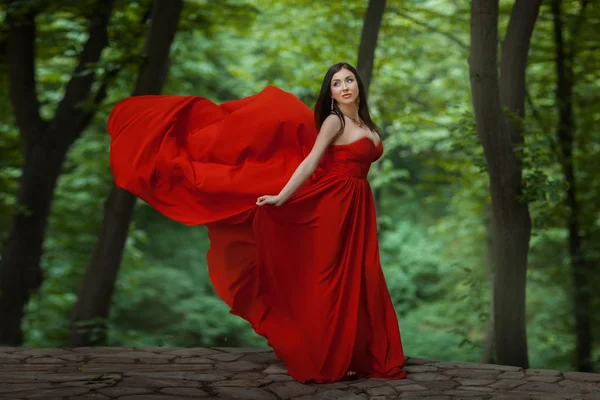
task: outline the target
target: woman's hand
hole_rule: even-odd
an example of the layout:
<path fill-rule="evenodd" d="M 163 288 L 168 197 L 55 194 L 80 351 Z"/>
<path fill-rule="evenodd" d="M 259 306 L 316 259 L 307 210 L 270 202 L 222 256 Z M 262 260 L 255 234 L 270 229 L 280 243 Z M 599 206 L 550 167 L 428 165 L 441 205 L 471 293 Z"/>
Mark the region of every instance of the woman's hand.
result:
<path fill-rule="evenodd" d="M 258 206 L 269 205 L 281 206 L 282 202 L 279 196 L 266 195 L 258 198 L 256 203 Z"/>

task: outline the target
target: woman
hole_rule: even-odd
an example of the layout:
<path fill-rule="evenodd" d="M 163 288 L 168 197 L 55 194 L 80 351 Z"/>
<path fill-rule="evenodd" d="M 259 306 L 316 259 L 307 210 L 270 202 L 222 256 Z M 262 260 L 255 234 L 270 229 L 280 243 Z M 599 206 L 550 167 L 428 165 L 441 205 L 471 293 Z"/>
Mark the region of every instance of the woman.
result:
<path fill-rule="evenodd" d="M 369 115 L 364 88 L 356 70 L 347 63 L 332 65 L 325 75 L 314 114 L 294 96 L 271 86 L 256 95 L 218 105 L 198 96 L 145 96 L 129 98 L 116 105 L 107 123 L 111 137 L 111 164 L 116 184 L 141 198 L 166 216 L 186 224 L 205 224 L 208 228 L 211 245 L 207 255 L 210 279 L 218 294 L 231 308 L 231 312 L 249 321 L 256 332 L 266 338 L 293 378 L 301 382 L 327 383 L 349 378 L 370 377 L 394 379 L 404 378 L 404 358 L 397 320 L 380 265 L 373 197 L 366 178 L 371 163 L 379 158 L 383 151 L 381 140 Z"/>

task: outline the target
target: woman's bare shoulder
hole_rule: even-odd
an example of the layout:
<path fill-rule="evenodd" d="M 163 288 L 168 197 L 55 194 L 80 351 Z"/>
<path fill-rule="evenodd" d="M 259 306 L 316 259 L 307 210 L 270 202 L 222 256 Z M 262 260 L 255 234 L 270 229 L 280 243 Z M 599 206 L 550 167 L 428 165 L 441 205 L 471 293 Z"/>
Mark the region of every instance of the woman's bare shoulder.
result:
<path fill-rule="evenodd" d="M 327 116 L 323 122 L 323 123 L 321 127 L 322 130 L 325 126 L 328 129 L 334 129 L 338 130 L 342 127 L 342 123 L 340 119 L 336 114 L 332 113 Z"/>

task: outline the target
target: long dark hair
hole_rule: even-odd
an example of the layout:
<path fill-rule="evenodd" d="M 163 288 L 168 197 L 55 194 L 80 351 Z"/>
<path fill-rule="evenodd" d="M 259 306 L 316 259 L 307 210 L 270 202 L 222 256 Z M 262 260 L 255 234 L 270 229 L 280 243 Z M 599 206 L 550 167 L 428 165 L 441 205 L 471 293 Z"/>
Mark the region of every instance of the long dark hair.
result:
<path fill-rule="evenodd" d="M 332 113 L 336 114 L 340 120 L 342 125 L 339 133 L 343 132 L 345 125 L 344 115 L 339 108 L 336 101 L 333 101 L 334 105 L 332 111 L 331 107 L 332 101 L 331 86 L 331 82 L 333 75 L 342 69 L 346 69 L 352 72 L 356 78 L 359 90 L 359 99 L 358 114 L 360 118 L 372 131 L 379 132 L 379 128 L 371 119 L 368 107 L 366 94 L 363 83 L 356 69 L 351 65 L 345 62 L 341 62 L 331 66 L 326 73 L 323 80 L 318 98 L 315 104 L 314 111 L 315 122 L 317 129 L 320 129 L 325 119 Z"/>

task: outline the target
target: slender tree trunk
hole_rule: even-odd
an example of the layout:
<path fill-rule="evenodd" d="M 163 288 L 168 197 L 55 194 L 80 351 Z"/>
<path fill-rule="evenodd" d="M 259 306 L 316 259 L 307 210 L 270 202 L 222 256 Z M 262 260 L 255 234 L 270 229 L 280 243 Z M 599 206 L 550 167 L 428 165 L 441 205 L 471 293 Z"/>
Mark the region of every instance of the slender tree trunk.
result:
<path fill-rule="evenodd" d="M 538 12 L 541 0 L 516 0 L 503 46 L 501 76 L 499 80 L 497 69 L 498 13 L 498 0 L 479 0 L 471 2 L 471 52 L 470 65 L 471 87 L 477 130 L 486 158 L 490 182 L 493 244 L 492 253 L 495 275 L 493 291 L 494 302 L 495 344 L 497 359 L 500 364 L 528 367 L 525 310 L 525 295 L 527 260 L 531 228 L 531 221 L 527 205 L 519 201 L 522 181 L 519 157 L 515 154 L 513 142 L 519 140 L 520 129 L 515 124 L 509 123 L 503 112 L 504 105 L 513 113 L 522 114 L 524 99 L 525 68 L 530 39 Z"/>
<path fill-rule="evenodd" d="M 526 283 L 527 261 L 531 231 L 531 223 L 528 206 L 518 199 L 522 183 L 522 165 L 521 152 L 516 149 L 524 144 L 523 125 L 525 110 L 526 76 L 527 60 L 531 37 L 541 4 L 541 0 L 516 0 L 512 10 L 506 35 L 503 42 L 500 69 L 500 88 L 501 104 L 509 113 L 506 126 L 516 158 L 518 174 L 505 193 L 510 193 L 512 206 L 507 204 L 498 208 L 502 210 L 493 221 L 504 223 L 504 227 L 500 229 L 504 236 L 498 238 L 495 234 L 498 230 L 492 232 L 492 241 L 500 241 L 499 247 L 493 247 L 501 253 L 512 250 L 513 254 L 503 260 L 507 262 L 501 265 L 495 263 L 495 292 L 494 296 L 496 352 L 499 363 L 529 367 L 527 350 L 526 329 Z M 512 305 L 518 306 L 519 312 L 513 317 L 514 311 Z M 515 212 L 512 217 L 507 217 L 508 208 Z M 518 339 L 516 347 L 514 342 L 515 334 Z M 498 187 L 503 182 L 498 181 Z M 513 323 L 518 325 L 512 328 Z"/>
<path fill-rule="evenodd" d="M 569 252 L 573 283 L 573 289 L 574 295 L 573 308 L 575 320 L 576 346 L 576 364 L 579 371 L 592 372 L 592 340 L 590 316 L 590 305 L 591 289 L 588 283 L 589 273 L 582 247 L 582 238 L 580 232 L 580 209 L 577 197 L 577 184 L 574 171 L 573 151 L 575 144 L 575 125 L 573 107 L 573 96 L 574 76 L 573 71 L 575 54 L 573 52 L 573 46 L 569 50 L 565 45 L 563 34 L 564 30 L 561 12 L 562 0 L 553 0 L 552 5 L 556 58 L 557 85 L 556 90 L 556 102 L 558 106 L 559 118 L 557 132 L 558 139 L 561 152 L 560 156 L 564 177 L 568 184 L 566 202 L 569 213 L 567 220 Z"/>
<path fill-rule="evenodd" d="M 118 188 L 113 184 L 109 195 L 104 204 L 104 218 L 99 235 L 91 256 L 90 262 L 80 285 L 77 302 L 72 316 L 69 346 L 74 347 L 103 344 L 107 339 L 107 327 L 106 320 L 108 316 L 115 284 L 129 228 L 129 222 L 132 217 L 136 198 L 128 192 Z"/>
<path fill-rule="evenodd" d="M 21 321 L 24 314 L 24 308 L 28 301 L 31 291 L 38 289 L 42 282 L 42 272 L 39 264 L 42 252 L 42 246 L 55 185 L 65 156 L 65 151 L 61 149 L 49 150 L 47 146 L 34 146 L 30 147 L 25 155 L 25 160 L 17 198 L 18 208 L 12 217 L 9 234 L 4 246 L 0 280 L 2 293 L 0 303 L 1 329 L 0 327 L 1 342 L 11 345 L 20 345 L 22 341 Z"/>
<path fill-rule="evenodd" d="M 83 73 L 99 60 L 101 53 L 107 42 L 107 27 L 113 5 L 112 1 L 98 1 L 95 12 L 90 22 L 89 37 L 79 57 L 79 61 L 65 90 L 65 95 L 58 105 L 53 120 L 45 122 L 40 116 L 35 77 L 35 63 L 36 11 L 31 3 L 10 1 L 6 19 L 8 28 L 7 55 L 10 80 L 9 93 L 21 139 L 24 162 L 15 209 L 12 216 L 0 259 L 0 343 L 17 346 L 22 344 L 21 320 L 24 314 L 24 309 L 32 292 L 40 287 L 43 278 L 40 263 L 48 218 L 54 194 L 54 189 L 69 147 L 86 127 L 93 115 L 93 111 L 82 109 L 79 104 L 90 99 L 92 85 L 95 80 L 95 72 Z"/>
<path fill-rule="evenodd" d="M 105 202 L 103 223 L 86 272 L 81 284 L 71 323 L 70 346 L 82 346 L 102 344 L 107 340 L 107 330 L 106 321 L 108 317 L 113 293 L 135 204 L 136 198 L 128 192 L 118 188 L 113 183 L 109 196 Z M 141 95 L 160 94 L 167 78 L 169 51 L 177 29 L 182 7 L 182 0 L 154 0 L 150 24 L 145 46 L 146 56 L 140 70 L 133 95 Z"/>
<path fill-rule="evenodd" d="M 516 0 L 512 10 L 507 32 L 503 42 L 499 82 L 502 107 L 506 108 L 509 114 L 507 118 L 509 136 L 514 148 L 524 143 L 523 126 L 525 103 L 527 58 L 534 26 L 539 12 L 541 0 Z M 521 168 L 521 152 L 515 153 L 519 169 Z"/>
<path fill-rule="evenodd" d="M 370 0 L 367 9 L 364 19 L 358 54 L 357 70 L 363 82 L 364 87 L 367 99 L 372 79 L 374 66 L 375 52 L 386 3 L 386 0 Z M 375 188 L 373 194 L 376 211 L 380 210 L 381 195 L 380 191 Z M 379 169 L 379 164 L 374 164 L 373 169 Z"/>
<path fill-rule="evenodd" d="M 383 17 L 386 1 L 384 0 L 370 0 L 368 6 L 364 19 L 358 55 L 357 70 L 363 82 L 366 92 L 368 93 L 372 78 L 373 72 L 375 53 L 379 32 Z"/>

